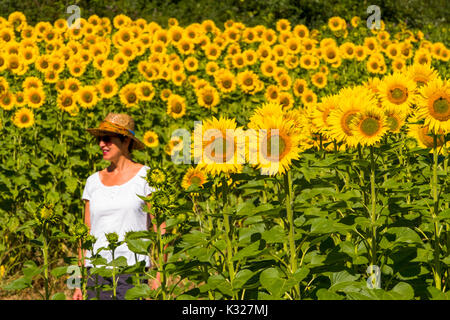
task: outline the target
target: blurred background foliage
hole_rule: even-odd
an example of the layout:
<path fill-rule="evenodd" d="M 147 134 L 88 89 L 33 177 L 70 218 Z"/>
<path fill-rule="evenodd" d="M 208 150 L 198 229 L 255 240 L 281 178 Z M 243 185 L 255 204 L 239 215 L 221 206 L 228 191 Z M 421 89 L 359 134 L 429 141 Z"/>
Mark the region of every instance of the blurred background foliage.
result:
<path fill-rule="evenodd" d="M 75 4 L 81 8 L 81 15 L 85 17 L 95 14 L 99 16 L 112 18 L 118 14 L 124 14 L 134 19 L 143 18 L 149 21 L 154 21 L 163 26 L 167 26 L 167 20 L 172 17 L 176 18 L 182 26 L 208 19 L 213 20 L 218 26 L 222 27 L 224 22 L 230 19 L 243 22 L 248 26 L 263 24 L 269 27 L 274 27 L 277 20 L 285 17 L 293 24 L 304 24 L 311 28 L 317 28 L 327 22 L 330 17 L 339 16 L 347 20 L 354 16 L 365 18 L 371 15 L 366 12 L 368 6 L 375 5 L 380 6 L 382 19 L 386 22 L 405 22 L 408 28 L 431 29 L 438 27 L 449 27 L 448 12 L 450 12 L 450 1 L 446 0 L 344 0 L 222 0 L 124 0 L 117 1 L 105 0 L 64 0 L 60 1 L 48 0 L 1 0 L 0 5 L 0 15 L 4 17 L 15 11 L 22 11 L 27 17 L 28 23 L 33 25 L 39 21 L 54 21 L 59 18 L 66 18 L 70 15 L 66 13 L 67 7 Z"/>

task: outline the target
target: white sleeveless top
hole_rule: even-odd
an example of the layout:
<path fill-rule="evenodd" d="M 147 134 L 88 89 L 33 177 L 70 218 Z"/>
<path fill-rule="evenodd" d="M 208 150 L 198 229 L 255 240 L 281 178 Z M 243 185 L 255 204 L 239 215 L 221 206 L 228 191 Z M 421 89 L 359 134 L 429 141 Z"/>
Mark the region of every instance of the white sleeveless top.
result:
<path fill-rule="evenodd" d="M 93 250 L 95 254 L 99 248 L 109 246 L 105 236 L 106 233 L 115 232 L 119 235 L 119 241 L 123 240 L 127 231 L 140 231 L 147 230 L 147 213 L 142 209 L 147 204 L 136 195 L 147 196 L 156 189 L 150 187 L 145 179 L 149 167 L 144 165 L 134 177 L 122 185 L 106 186 L 101 182 L 99 172 L 94 173 L 87 178 L 86 184 L 81 198 L 90 201 L 90 219 L 91 227 L 90 234 L 96 237 L 97 240 L 94 245 Z M 126 243 L 125 243 L 116 248 L 114 254 L 115 258 L 122 256 L 126 257 L 129 266 L 136 264 L 135 253 L 129 250 Z M 98 253 L 109 262 L 113 261 L 110 250 L 103 250 Z M 137 254 L 137 261 L 145 260 L 148 268 L 150 265 L 149 256 Z M 93 266 L 89 260 L 85 258 L 85 266 Z M 90 258 L 91 254 L 90 250 L 86 250 L 86 258 Z"/>

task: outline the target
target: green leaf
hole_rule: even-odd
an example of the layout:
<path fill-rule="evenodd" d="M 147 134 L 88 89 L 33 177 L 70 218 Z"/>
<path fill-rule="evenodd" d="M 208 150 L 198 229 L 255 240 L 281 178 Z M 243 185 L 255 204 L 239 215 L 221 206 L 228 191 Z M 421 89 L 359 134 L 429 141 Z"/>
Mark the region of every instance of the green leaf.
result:
<path fill-rule="evenodd" d="M 344 299 L 344 297 L 334 292 L 331 292 L 324 288 L 322 288 L 318 290 L 316 294 L 318 298 L 318 300 L 340 300 Z"/>
<path fill-rule="evenodd" d="M 60 293 L 54 293 L 56 294 L 52 295 L 51 300 L 66 300 L 66 297 L 64 293 L 62 292 L 58 292 Z"/>
<path fill-rule="evenodd" d="M 27 288 L 32 287 L 32 279 L 28 277 L 24 276 L 24 277 L 19 278 L 8 284 L 2 287 L 5 290 L 21 290 Z"/>
<path fill-rule="evenodd" d="M 248 269 L 242 269 L 244 270 L 240 270 L 236 275 L 232 283 L 232 287 L 234 290 L 238 290 L 243 288 L 245 284 L 254 274 L 255 273 Z"/>
<path fill-rule="evenodd" d="M 66 274 L 67 274 L 67 266 L 63 266 L 61 267 L 52 268 L 51 273 L 54 277 L 58 278 Z"/>
<path fill-rule="evenodd" d="M 414 298 L 414 290 L 411 285 L 405 282 L 400 282 L 389 292 L 393 294 L 395 299 L 400 300 L 410 300 Z"/>
<path fill-rule="evenodd" d="M 207 281 L 208 285 L 210 285 L 211 289 L 217 289 L 223 293 L 229 296 L 232 296 L 233 294 L 232 288 L 230 283 L 221 275 L 213 275 L 209 277 Z"/>
<path fill-rule="evenodd" d="M 296 283 L 296 281 L 292 279 L 287 279 L 281 276 L 278 270 L 274 268 L 269 268 L 260 273 L 260 282 L 263 287 L 264 288 L 269 291 L 272 296 L 279 298 L 287 291 L 291 289 Z"/>
<path fill-rule="evenodd" d="M 420 237 L 415 231 L 410 228 L 406 227 L 390 227 L 386 232 L 390 234 L 394 234 L 396 237 L 396 242 L 415 243 L 422 243 L 422 241 Z"/>
<path fill-rule="evenodd" d="M 284 230 L 280 225 L 276 225 L 269 230 L 264 231 L 262 234 L 262 239 L 263 239 L 268 243 L 283 243 L 286 239 L 286 234 Z"/>
<path fill-rule="evenodd" d="M 120 267 L 124 267 L 128 266 L 126 257 L 122 256 L 120 256 L 116 258 L 108 264 L 109 266 Z"/>
<path fill-rule="evenodd" d="M 126 239 L 126 242 L 129 249 L 135 253 L 140 254 L 147 255 L 149 252 L 149 246 L 150 248 L 152 242 L 150 240 L 136 239 Z"/>
<path fill-rule="evenodd" d="M 238 261 L 243 259 L 246 258 L 257 255 L 261 250 L 259 250 L 259 249 L 261 245 L 261 241 L 256 241 L 247 246 L 240 250 L 234 255 L 233 256 L 232 261 Z"/>
<path fill-rule="evenodd" d="M 130 289 L 126 291 L 125 295 L 125 299 L 128 300 L 136 300 L 141 298 L 145 299 L 151 296 L 151 290 L 148 284 L 139 284 Z"/>
<path fill-rule="evenodd" d="M 331 285 L 329 289 L 329 291 L 333 292 L 337 291 L 342 290 L 348 286 L 352 286 L 357 282 L 355 282 L 359 277 L 360 276 L 352 275 L 345 270 L 340 272 L 332 273 L 330 277 Z"/>

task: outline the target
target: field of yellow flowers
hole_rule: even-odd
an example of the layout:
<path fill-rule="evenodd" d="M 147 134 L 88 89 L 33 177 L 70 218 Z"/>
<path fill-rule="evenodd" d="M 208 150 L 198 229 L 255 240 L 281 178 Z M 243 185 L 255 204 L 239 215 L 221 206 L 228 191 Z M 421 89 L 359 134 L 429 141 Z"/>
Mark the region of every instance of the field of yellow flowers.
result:
<path fill-rule="evenodd" d="M 4 291 L 21 290 L 43 282 L 43 299 L 65 299 L 52 285 L 58 278 L 68 277 L 68 265 L 76 265 L 78 245 L 88 248 L 91 240 L 84 225 L 81 193 L 87 177 L 109 164 L 102 160 L 100 149 L 84 130 L 95 126 L 110 112 L 124 112 L 134 117 L 138 134 L 148 149 L 132 152 L 135 161 L 151 165 L 147 180 L 159 190 L 149 198 L 157 226 L 166 221 L 168 234 L 150 232 L 130 233 L 125 240 L 133 252 L 150 255 L 155 268 L 148 271 L 118 261 L 112 265 L 117 272 L 143 272 L 148 279 L 160 271 L 162 286 L 156 291 L 142 284 L 127 292 L 128 299 L 449 299 L 450 267 L 449 151 L 450 115 L 449 50 L 443 42 L 430 39 L 421 31 L 381 22 L 381 29 L 369 29 L 362 18 L 333 17 L 319 30 L 280 19 L 273 28 L 262 25 L 252 26 L 230 20 L 220 27 L 209 19 L 182 27 L 174 17 L 165 26 L 119 14 L 111 20 L 94 15 L 80 19 L 80 28 L 69 28 L 65 19 L 29 25 L 22 12 L 16 12 L 0 20 L 0 130 L 3 136 L 0 151 L 0 280 Z M 218 140 L 227 143 L 226 129 L 255 133 L 247 138 L 267 143 L 253 145 L 259 156 L 250 162 L 248 151 L 239 162 L 236 149 L 216 151 L 223 164 L 200 161 L 181 164 L 174 160 L 186 146 L 194 156 Z M 223 133 L 198 145 L 171 134 L 181 128 L 202 137 L 209 128 Z M 278 142 L 276 153 L 268 146 L 275 137 Z M 111 272 L 102 265 L 99 272 Z"/>

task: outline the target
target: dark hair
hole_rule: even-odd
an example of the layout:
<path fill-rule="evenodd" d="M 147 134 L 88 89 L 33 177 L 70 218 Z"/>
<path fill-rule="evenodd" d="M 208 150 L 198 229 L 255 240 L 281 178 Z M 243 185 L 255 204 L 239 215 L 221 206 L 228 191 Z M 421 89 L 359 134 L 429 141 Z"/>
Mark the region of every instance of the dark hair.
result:
<path fill-rule="evenodd" d="M 128 146 L 128 151 L 131 155 L 133 149 L 134 141 L 134 140 L 130 138 L 130 142 Z M 119 134 L 118 136 L 122 144 L 124 142 L 127 137 L 128 136 L 126 136 Z"/>

